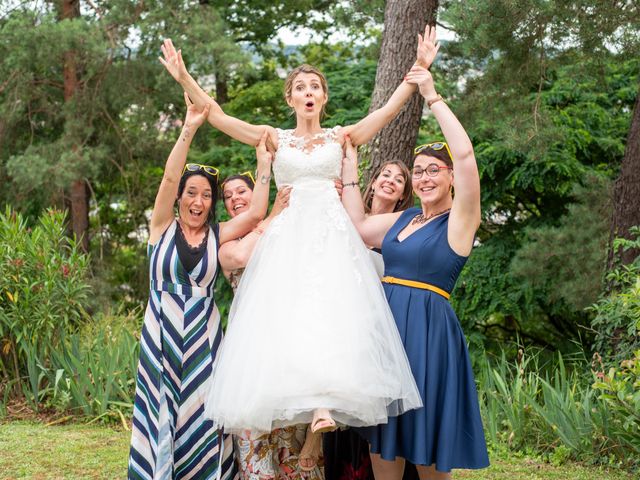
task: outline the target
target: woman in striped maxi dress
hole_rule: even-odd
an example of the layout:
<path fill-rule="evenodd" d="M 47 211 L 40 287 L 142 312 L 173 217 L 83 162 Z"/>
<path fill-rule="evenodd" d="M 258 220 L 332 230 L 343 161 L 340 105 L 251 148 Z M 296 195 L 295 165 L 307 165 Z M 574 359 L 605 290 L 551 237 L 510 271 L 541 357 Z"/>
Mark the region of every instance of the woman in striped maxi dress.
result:
<path fill-rule="evenodd" d="M 204 404 L 212 376 L 212 368 L 222 337 L 219 313 L 214 299 L 213 288 L 218 271 L 218 248 L 220 244 L 246 234 L 264 217 L 268 202 L 271 156 L 265 149 L 265 136 L 257 148 L 258 179 L 251 208 L 227 222 L 215 223 L 214 215 L 217 192 L 217 168 L 195 164 L 185 164 L 188 150 L 194 134 L 208 116 L 208 107 L 200 113 L 185 94 L 187 113 L 182 132 L 167 161 L 162 181 L 157 194 L 150 223 L 149 253 L 150 257 L 150 297 L 145 314 L 137 378 L 128 479 L 232 479 L 235 475 L 232 442 L 204 416 Z M 174 213 L 174 204 L 177 197 L 178 219 Z"/>

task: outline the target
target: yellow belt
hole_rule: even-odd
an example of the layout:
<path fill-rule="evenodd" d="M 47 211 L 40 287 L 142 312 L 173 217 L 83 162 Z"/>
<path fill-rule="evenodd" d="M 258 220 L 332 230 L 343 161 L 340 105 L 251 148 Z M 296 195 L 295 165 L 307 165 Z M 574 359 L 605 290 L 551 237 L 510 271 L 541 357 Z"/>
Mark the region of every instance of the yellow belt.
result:
<path fill-rule="evenodd" d="M 450 293 L 436 286 L 427 283 L 410 280 L 402 279 L 390 276 L 386 276 L 381 279 L 383 283 L 396 284 L 423 289 L 435 292 L 448 299 L 450 298 Z"/>

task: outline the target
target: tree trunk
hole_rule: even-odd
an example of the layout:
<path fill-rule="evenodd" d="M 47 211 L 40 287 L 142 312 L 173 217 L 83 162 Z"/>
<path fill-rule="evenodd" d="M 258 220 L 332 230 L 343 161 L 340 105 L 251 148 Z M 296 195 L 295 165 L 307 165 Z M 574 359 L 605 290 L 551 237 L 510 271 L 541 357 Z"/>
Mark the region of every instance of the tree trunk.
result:
<path fill-rule="evenodd" d="M 434 26 L 439 0 L 388 0 L 385 9 L 383 36 L 370 112 L 379 108 L 385 104 L 415 61 L 415 57 L 418 33 L 423 33 L 427 22 Z M 371 158 L 367 176 L 372 174 L 383 162 L 390 160 L 400 160 L 410 165 L 421 119 L 424 99 L 419 95 L 414 95 L 407 103 L 396 118 L 380 132 L 369 144 Z"/>
<path fill-rule="evenodd" d="M 81 248 L 87 253 L 89 247 L 88 229 L 89 223 L 88 213 L 89 211 L 89 197 L 86 184 L 84 179 L 80 178 L 73 181 L 70 187 L 71 221 L 73 232 L 80 243 Z M 64 53 L 64 64 L 63 68 L 64 82 L 64 96 L 65 102 L 70 102 L 78 90 L 78 84 L 76 58 L 76 53 L 72 50 Z M 79 0 L 62 0 L 62 6 L 61 19 L 71 19 L 80 17 L 80 4 Z M 79 146 L 75 145 L 71 147 L 74 152 L 78 150 Z"/>
<path fill-rule="evenodd" d="M 221 72 L 221 69 L 218 69 L 215 76 L 216 82 L 215 89 L 216 87 L 216 101 L 221 105 L 227 103 L 229 99 L 228 92 L 228 84 L 226 76 Z"/>
<path fill-rule="evenodd" d="M 610 242 L 617 237 L 630 238 L 630 226 L 640 226 L 640 90 L 634 106 L 631 125 L 619 176 L 615 183 L 613 200 L 614 200 L 611 228 Z M 632 249 L 622 252 L 614 252 L 610 243 L 608 262 L 608 270 L 614 266 L 614 253 L 619 253 L 622 264 L 626 265 L 631 263 L 640 253 L 639 249 Z"/>

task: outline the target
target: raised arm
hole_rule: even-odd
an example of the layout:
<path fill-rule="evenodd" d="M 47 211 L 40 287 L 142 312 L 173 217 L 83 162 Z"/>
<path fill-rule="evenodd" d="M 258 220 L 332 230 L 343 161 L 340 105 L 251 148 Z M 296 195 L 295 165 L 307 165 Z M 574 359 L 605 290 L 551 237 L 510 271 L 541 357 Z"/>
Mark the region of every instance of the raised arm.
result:
<path fill-rule="evenodd" d="M 209 104 L 205 105 L 204 110 L 198 109 L 190 100 L 186 92 L 184 94 L 187 110 L 181 133 L 166 162 L 163 177 L 155 201 L 150 221 L 150 234 L 149 243 L 154 245 L 174 219 L 174 206 L 176 199 L 180 180 L 187 156 L 193 137 L 198 129 L 206 120 L 209 113 Z"/>
<path fill-rule="evenodd" d="M 364 206 L 358 185 L 357 153 L 356 149 L 351 142 L 349 137 L 345 137 L 345 154 L 342 166 L 342 179 L 343 183 L 342 202 L 353 223 L 366 244 L 373 247 L 380 248 L 385 235 L 399 217 L 402 212 L 398 212 L 369 216 L 365 215 Z"/>
<path fill-rule="evenodd" d="M 170 39 L 165 39 L 161 49 L 164 56 L 158 58 L 166 69 L 188 94 L 195 104 L 201 109 L 206 104 L 210 104 L 208 120 L 211 125 L 233 138 L 243 143 L 253 146 L 257 146 L 264 132 L 267 131 L 271 150 L 277 149 L 277 134 L 274 128 L 266 125 L 254 125 L 231 116 L 225 114 L 222 109 L 199 85 L 189 73 L 182 58 L 181 50 L 176 50 Z"/>
<path fill-rule="evenodd" d="M 352 144 L 358 146 L 368 142 L 385 126 L 389 123 L 397 116 L 404 105 L 415 91 L 415 84 L 410 84 L 405 79 L 396 89 L 385 105 L 369 114 L 357 123 L 343 128 L 342 132 L 350 137 Z M 428 69 L 435 58 L 440 45 L 436 39 L 436 29 L 427 25 L 425 28 L 424 37 L 418 33 L 418 42 L 416 58 L 416 64 Z"/>
<path fill-rule="evenodd" d="M 468 255 L 472 248 L 476 230 L 480 223 L 481 218 L 479 174 L 472 144 L 465 130 L 448 106 L 436 92 L 432 75 L 429 71 L 421 67 L 414 66 L 407 76 L 409 82 L 418 85 L 421 94 L 427 102 L 432 102 L 430 108 L 440 127 L 449 147 L 453 161 L 454 187 L 455 194 L 450 215 L 448 236 L 450 245 L 459 255 Z"/>
<path fill-rule="evenodd" d="M 292 186 L 288 186 L 278 191 L 273 207 L 268 217 L 261 222 L 250 232 L 236 242 L 231 241 L 221 245 L 219 252 L 219 261 L 224 271 L 226 272 L 245 267 L 251 257 L 254 248 L 261 235 L 271 222 L 283 209 L 287 207 Z"/>
<path fill-rule="evenodd" d="M 264 217 L 267 211 L 270 182 L 271 177 L 270 173 L 273 156 L 266 148 L 267 138 L 267 134 L 265 131 L 256 149 L 257 163 L 257 173 L 256 177 L 257 181 L 255 185 L 251 204 L 248 210 L 225 222 L 221 222 L 219 227 L 220 243 L 222 244 L 228 241 L 237 239 L 252 230 Z"/>

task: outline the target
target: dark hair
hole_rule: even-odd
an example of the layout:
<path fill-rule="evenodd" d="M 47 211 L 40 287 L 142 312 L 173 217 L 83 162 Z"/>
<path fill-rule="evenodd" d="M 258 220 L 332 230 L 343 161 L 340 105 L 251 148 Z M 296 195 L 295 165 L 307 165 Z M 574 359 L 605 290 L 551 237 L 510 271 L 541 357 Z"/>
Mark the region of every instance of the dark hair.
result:
<path fill-rule="evenodd" d="M 370 213 L 373 199 L 373 185 L 384 169 L 390 165 L 395 165 L 399 167 L 404 178 L 405 182 L 402 198 L 394 207 L 393 212 L 405 210 L 410 207 L 413 203 L 411 176 L 409 169 L 401 160 L 392 160 L 384 163 L 377 169 L 372 177 L 371 177 L 363 195 L 363 200 L 366 214 Z"/>
<path fill-rule="evenodd" d="M 182 175 L 178 187 L 178 199 L 181 197 L 184 191 L 188 178 L 198 175 L 204 177 L 210 183 L 212 198 L 212 202 L 208 217 L 208 221 L 211 225 L 215 223 L 215 208 L 218 197 L 218 189 L 217 177 L 207 174 L 203 170 L 193 171 L 186 170 Z"/>
<path fill-rule="evenodd" d="M 428 147 L 418 153 L 414 155 L 412 163 L 413 164 L 418 156 L 428 156 L 433 157 L 445 163 L 449 167 L 453 168 L 453 162 L 446 148 L 443 148 L 439 150 L 435 150 L 430 147 Z"/>
<path fill-rule="evenodd" d="M 254 182 L 249 175 L 243 174 L 234 174 L 236 175 L 231 175 L 225 178 L 220 185 L 222 194 L 224 191 L 224 185 L 230 181 L 237 180 L 241 180 L 247 185 L 249 189 L 253 190 L 255 185 Z"/>

